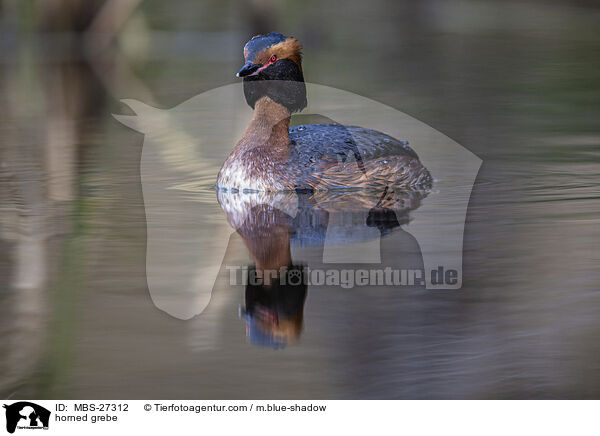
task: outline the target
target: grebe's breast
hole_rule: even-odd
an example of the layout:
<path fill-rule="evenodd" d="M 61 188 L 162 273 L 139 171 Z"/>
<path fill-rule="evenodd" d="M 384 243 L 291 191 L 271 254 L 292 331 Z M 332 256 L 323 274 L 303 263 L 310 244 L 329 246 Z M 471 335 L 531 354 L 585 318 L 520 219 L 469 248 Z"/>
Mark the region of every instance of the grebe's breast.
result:
<path fill-rule="evenodd" d="M 293 190 L 295 185 L 294 181 L 297 176 L 290 176 L 284 177 L 284 171 L 286 171 L 286 161 L 281 161 L 272 157 L 269 153 L 268 147 L 263 146 L 245 150 L 235 150 L 226 160 L 218 175 L 216 187 L 220 190 L 236 192 L 240 191 L 244 193 L 257 192 L 277 192 Z"/>

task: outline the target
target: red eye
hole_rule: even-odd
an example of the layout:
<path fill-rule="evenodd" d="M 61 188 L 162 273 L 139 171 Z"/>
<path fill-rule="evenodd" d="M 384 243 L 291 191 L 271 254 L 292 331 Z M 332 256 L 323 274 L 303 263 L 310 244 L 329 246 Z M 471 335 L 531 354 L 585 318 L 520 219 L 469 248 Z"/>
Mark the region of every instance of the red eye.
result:
<path fill-rule="evenodd" d="M 270 63 L 272 63 L 276 62 L 277 58 L 277 56 L 276 55 L 272 55 L 270 59 Z"/>

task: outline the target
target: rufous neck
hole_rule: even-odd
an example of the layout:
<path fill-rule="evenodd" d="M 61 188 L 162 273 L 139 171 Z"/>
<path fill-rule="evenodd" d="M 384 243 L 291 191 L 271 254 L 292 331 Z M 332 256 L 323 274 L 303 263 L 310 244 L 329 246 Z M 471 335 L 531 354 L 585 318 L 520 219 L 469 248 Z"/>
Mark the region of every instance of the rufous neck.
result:
<path fill-rule="evenodd" d="M 268 97 L 262 97 L 256 102 L 254 114 L 252 119 L 246 130 L 244 137 L 251 138 L 255 144 L 268 142 L 273 145 L 287 145 L 289 142 L 289 135 L 290 113 L 284 106 L 274 101 Z"/>

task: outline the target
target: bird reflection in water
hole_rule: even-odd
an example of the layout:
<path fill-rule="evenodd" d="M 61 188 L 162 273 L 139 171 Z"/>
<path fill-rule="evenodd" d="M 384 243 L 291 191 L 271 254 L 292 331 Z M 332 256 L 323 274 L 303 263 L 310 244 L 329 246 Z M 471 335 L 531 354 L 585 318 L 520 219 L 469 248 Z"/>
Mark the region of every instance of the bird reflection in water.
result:
<path fill-rule="evenodd" d="M 269 285 L 263 283 L 256 285 L 249 279 L 245 292 L 245 308 L 240 310 L 240 317 L 246 320 L 246 334 L 252 344 L 271 347 L 275 349 L 282 348 L 298 340 L 302 331 L 304 308 L 307 290 L 306 284 L 302 279 L 296 282 L 275 280 L 271 281 Z M 297 274 L 301 277 L 304 273 L 304 265 L 291 265 L 284 274 Z M 249 276 L 256 272 L 253 266 L 248 269 Z"/>
<path fill-rule="evenodd" d="M 364 191 L 331 191 L 315 192 L 245 193 L 218 192 L 219 203 L 226 214 L 228 221 L 241 237 L 254 263 L 243 270 L 246 277 L 242 279 L 245 284 L 245 307 L 240 309 L 240 318 L 246 320 L 246 334 L 250 344 L 280 349 L 299 340 L 303 326 L 305 303 L 309 286 L 304 278 L 306 266 L 315 259 L 293 259 L 291 246 L 311 247 L 322 255 L 316 262 L 321 263 L 328 227 L 348 227 L 343 231 L 334 233 L 347 235 L 343 240 L 328 242 L 342 245 L 352 243 L 361 238 L 386 237 L 409 222 L 409 212 L 417 208 L 427 193 L 421 190 L 400 190 L 387 187 L 382 192 Z M 331 214 L 343 214 L 344 222 L 330 222 Z M 380 230 L 375 234 L 371 231 L 372 227 Z M 257 276 L 262 280 L 254 280 Z"/>
<path fill-rule="evenodd" d="M 245 309 L 240 309 L 240 314 L 246 321 L 246 333 L 251 343 L 279 349 L 298 340 L 302 329 L 304 305 L 307 287 L 303 280 L 293 281 L 281 279 L 280 274 L 303 276 L 303 265 L 293 265 L 290 247 L 290 234 L 293 230 L 293 221 L 290 215 L 268 204 L 261 204 L 251 208 L 247 219 L 237 230 L 248 249 L 254 265 L 249 267 L 247 272 L 245 296 Z M 277 276 L 268 276 L 267 272 L 276 272 Z M 257 276 L 263 279 L 259 281 L 253 279 Z"/>

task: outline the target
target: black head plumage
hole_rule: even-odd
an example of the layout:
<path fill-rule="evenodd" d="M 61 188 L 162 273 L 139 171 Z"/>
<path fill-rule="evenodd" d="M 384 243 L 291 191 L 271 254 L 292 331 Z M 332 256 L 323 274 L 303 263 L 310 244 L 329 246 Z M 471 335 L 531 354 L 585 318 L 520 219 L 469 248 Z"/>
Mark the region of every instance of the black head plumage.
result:
<path fill-rule="evenodd" d="M 306 89 L 302 73 L 298 67 L 293 61 L 286 59 L 282 59 L 264 70 L 253 76 L 244 77 L 244 94 L 248 105 L 254 109 L 256 101 L 262 97 L 268 97 L 274 101 L 284 106 L 292 113 L 300 111 L 305 108 L 307 104 Z"/>
<path fill-rule="evenodd" d="M 286 41 L 287 39 L 283 34 L 271 32 L 265 35 L 253 37 L 245 46 L 247 60 L 245 68 L 247 74 L 251 71 L 258 71 L 258 73 L 244 76 L 244 93 L 248 105 L 254 108 L 256 101 L 262 97 L 268 97 L 287 108 L 291 113 L 300 111 L 307 106 L 306 93 L 306 88 L 301 67 L 291 59 L 279 59 L 268 67 L 257 69 L 263 65 L 253 63 L 258 54 L 276 44 Z"/>

